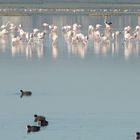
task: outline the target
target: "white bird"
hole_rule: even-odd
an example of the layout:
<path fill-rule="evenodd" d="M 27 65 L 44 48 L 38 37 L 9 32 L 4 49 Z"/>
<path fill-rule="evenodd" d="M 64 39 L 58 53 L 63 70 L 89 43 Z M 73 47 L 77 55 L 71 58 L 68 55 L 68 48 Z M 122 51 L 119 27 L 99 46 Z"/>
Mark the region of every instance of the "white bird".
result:
<path fill-rule="evenodd" d="M 93 37 L 94 30 L 95 30 L 93 25 L 89 25 L 88 28 L 88 35 L 92 37 Z"/>
<path fill-rule="evenodd" d="M 111 29 L 112 22 L 108 22 L 107 19 L 106 15 L 104 19 L 105 28 L 109 30 Z"/>
<path fill-rule="evenodd" d="M 137 40 L 140 40 L 140 26 L 137 25 L 135 28 L 134 34 L 134 38 Z"/>
<path fill-rule="evenodd" d="M 52 42 L 52 46 L 56 46 L 58 39 L 58 33 L 54 30 L 53 29 L 50 33 L 50 38 Z"/>
<path fill-rule="evenodd" d="M 129 26 L 125 27 L 124 28 L 124 40 L 126 41 L 130 41 L 133 37 L 131 33 L 131 27 Z"/>
<path fill-rule="evenodd" d="M 20 43 L 20 37 L 18 36 L 13 36 L 13 38 L 11 40 L 11 45 L 14 46 L 18 46 Z"/>

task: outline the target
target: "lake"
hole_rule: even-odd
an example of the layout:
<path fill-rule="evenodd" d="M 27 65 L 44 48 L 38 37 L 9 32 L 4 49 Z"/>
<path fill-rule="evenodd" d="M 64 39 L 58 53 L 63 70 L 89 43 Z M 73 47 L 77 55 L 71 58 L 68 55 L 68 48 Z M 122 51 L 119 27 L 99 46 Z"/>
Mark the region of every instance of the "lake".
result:
<path fill-rule="evenodd" d="M 0 45 L 0 81 L 1 85 L 0 100 L 0 135 L 2 139 L 7 140 L 11 139 L 28 140 L 47 140 L 88 140 L 92 139 L 97 140 L 105 139 L 112 140 L 130 140 L 135 139 L 135 133 L 140 130 L 140 121 L 139 123 L 140 113 L 139 107 L 140 89 L 140 60 L 139 41 L 132 41 L 127 47 L 126 45 L 123 36 L 124 27 L 130 26 L 134 32 L 136 26 L 140 24 L 140 17 L 136 15 L 110 16 L 107 19 L 112 22 L 112 31 L 120 31 L 121 33 L 117 43 L 111 40 L 108 48 L 101 46 L 97 46 L 92 39 L 90 39 L 86 49 L 80 48 L 73 49 L 69 47 L 64 38 L 61 28 L 65 25 L 71 25 L 75 23 L 80 24 L 82 33 L 86 35 L 88 34 L 88 26 L 91 25 L 102 24 L 101 31 L 104 29 L 104 16 L 75 15 L 74 14 L 66 15 L 38 14 L 37 15 L 27 16 L 0 16 L 0 25 L 6 24 L 9 21 L 16 25 L 22 24 L 25 31 L 31 31 L 36 28 L 43 30 L 42 25 L 44 22 L 58 26 L 58 42 L 54 48 L 49 37 L 49 32 L 46 36 L 44 46 L 38 46 L 32 50 L 25 49 L 26 45 L 19 49 L 12 49 L 10 39 L 1 38 Z M 26 126 L 29 124 L 31 125 L 35 125 L 33 114 L 44 115 L 49 122 L 49 126 L 42 128 L 40 132 L 27 134 Z M 32 91 L 32 96 L 20 98 L 20 89 Z"/>

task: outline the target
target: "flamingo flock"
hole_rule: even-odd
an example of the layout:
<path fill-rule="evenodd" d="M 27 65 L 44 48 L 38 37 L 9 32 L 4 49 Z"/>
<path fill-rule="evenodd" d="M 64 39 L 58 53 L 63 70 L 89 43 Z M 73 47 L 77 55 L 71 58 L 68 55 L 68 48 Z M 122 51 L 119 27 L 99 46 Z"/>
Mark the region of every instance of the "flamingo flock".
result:
<path fill-rule="evenodd" d="M 109 21 L 107 21 L 107 17 L 105 17 L 104 22 L 103 24 L 89 25 L 88 28 L 87 34 L 82 33 L 81 29 L 80 31 L 81 25 L 75 24 L 71 25 L 73 26 L 67 25 L 62 28 L 62 29 L 65 40 L 69 49 L 67 49 L 73 53 L 79 53 L 81 57 L 84 57 L 86 52 L 91 44 L 89 45 L 91 42 L 94 49 L 94 53 L 97 54 L 101 54 L 105 55 L 111 51 L 112 54 L 118 53 L 119 48 L 120 49 L 123 49 L 123 52 L 126 59 L 130 57 L 128 56 L 134 55 L 139 53 L 140 43 L 140 26 L 138 25 L 133 29 L 129 26 L 124 27 L 121 31 L 112 29 L 112 25 L 113 23 Z M 121 46 L 119 45 L 122 44 Z"/>
<path fill-rule="evenodd" d="M 76 55 L 80 55 L 83 59 L 84 58 L 87 51 L 89 50 L 90 46 L 93 46 L 94 53 L 97 54 L 106 54 L 111 51 L 113 55 L 114 54 L 117 53 L 120 48 L 120 44 L 122 43 L 121 49 L 123 49 L 124 54 L 125 58 L 127 58 L 132 55 L 134 54 L 138 54 L 139 53 L 140 41 L 140 26 L 138 25 L 137 25 L 134 30 L 132 27 L 128 26 L 124 27 L 121 31 L 117 30 L 115 31 L 112 27 L 113 23 L 107 20 L 106 16 L 103 23 L 101 24 L 92 25 L 92 24 L 87 27 L 87 31 L 83 32 L 81 28 L 83 26 L 77 23 L 73 23 L 72 25 L 65 25 L 61 27 L 59 27 L 56 25 L 50 25 L 46 22 L 42 24 L 41 29 L 36 28 L 32 29 L 32 32 L 25 31 L 25 30 L 22 24 L 16 25 L 12 23 L 9 21 L 5 24 L 1 25 L 0 30 L 0 43 L 5 44 L 9 40 L 11 44 L 11 48 L 12 56 L 14 56 L 18 53 L 25 53 L 27 57 L 32 57 L 32 56 L 35 52 L 39 58 L 43 57 L 45 53 L 44 52 L 46 40 L 48 38 L 51 45 L 52 55 L 55 59 L 58 55 L 58 43 L 60 36 L 60 32 L 61 30 L 61 35 L 64 39 L 64 43 L 66 44 L 68 52 Z"/>

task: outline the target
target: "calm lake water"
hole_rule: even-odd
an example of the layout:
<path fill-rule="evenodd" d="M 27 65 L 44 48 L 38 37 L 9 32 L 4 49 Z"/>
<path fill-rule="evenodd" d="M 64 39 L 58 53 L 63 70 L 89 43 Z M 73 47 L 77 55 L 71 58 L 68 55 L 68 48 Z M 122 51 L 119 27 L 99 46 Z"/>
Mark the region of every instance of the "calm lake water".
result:
<path fill-rule="evenodd" d="M 0 16 L 0 25 L 4 24 L 9 21 L 17 25 L 22 24 L 25 31 L 31 31 L 36 28 L 42 29 L 42 23 L 46 22 L 50 24 L 58 25 L 59 37 L 57 46 L 54 49 L 47 33 L 45 44 L 42 50 L 38 49 L 32 51 L 29 56 L 29 52 L 24 51 L 13 51 L 11 48 L 11 41 L 1 39 L 0 48 L 0 90 L 0 134 L 1 138 L 5 140 L 13 139 L 25 140 L 23 139 L 32 140 L 92 140 L 90 139 L 99 140 L 103 139 L 108 140 L 131 140 L 135 139 L 135 132 L 140 130 L 140 110 L 139 108 L 140 104 L 139 100 L 140 96 L 140 62 L 139 43 L 132 42 L 131 46 L 129 46 L 125 49 L 123 35 L 121 35 L 117 45 L 112 42 L 108 50 L 97 49 L 95 44 L 90 40 L 86 51 L 82 50 L 70 51 L 64 39 L 61 30 L 62 26 L 75 23 L 81 24 L 81 29 L 84 34 L 87 34 L 89 24 L 95 25 L 98 23 L 104 26 L 104 17 L 96 16 L 68 15 L 41 15 L 27 16 L 14 16 L 12 17 Z M 107 19 L 112 22 L 112 31 L 123 31 L 124 27 L 130 25 L 134 31 L 136 25 L 140 25 L 140 16 L 133 16 L 126 15 L 122 16 L 111 16 Z M 44 115 L 49 122 L 48 128 L 41 128 L 41 132 L 28 134 L 27 133 L 26 124 L 35 125 L 33 115 L 35 114 Z M 31 90 L 33 94 L 31 97 L 26 97 L 20 98 L 20 89 L 27 90 Z"/>

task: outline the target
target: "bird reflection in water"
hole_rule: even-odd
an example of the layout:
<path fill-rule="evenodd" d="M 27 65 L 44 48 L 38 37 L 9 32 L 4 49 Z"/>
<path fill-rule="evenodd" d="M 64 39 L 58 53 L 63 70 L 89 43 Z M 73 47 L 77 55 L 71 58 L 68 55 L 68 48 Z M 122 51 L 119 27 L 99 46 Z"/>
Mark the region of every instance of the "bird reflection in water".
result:
<path fill-rule="evenodd" d="M 127 61 L 130 57 L 134 56 L 138 56 L 139 52 L 140 44 L 139 42 L 132 40 L 128 42 L 124 42 L 124 56 Z"/>
<path fill-rule="evenodd" d="M 5 35 L 0 36 L 0 52 L 5 53 L 6 51 L 6 46 L 8 45 L 7 41 L 8 43 L 8 38 L 7 34 L 3 34 Z"/>
<path fill-rule="evenodd" d="M 58 56 L 58 27 L 54 25 L 50 25 L 49 27 L 50 31 L 49 36 L 51 42 L 51 46 L 52 56 L 53 58 L 57 58 Z"/>

